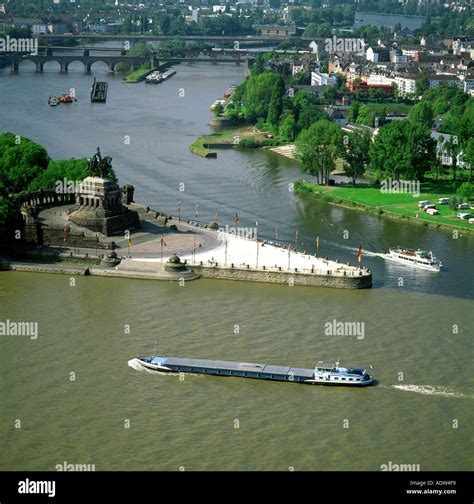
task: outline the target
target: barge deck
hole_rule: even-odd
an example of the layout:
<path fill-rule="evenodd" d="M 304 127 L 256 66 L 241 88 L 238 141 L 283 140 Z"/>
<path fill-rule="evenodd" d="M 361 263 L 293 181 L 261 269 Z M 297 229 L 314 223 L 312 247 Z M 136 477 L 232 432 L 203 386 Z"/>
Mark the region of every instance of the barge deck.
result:
<path fill-rule="evenodd" d="M 196 359 L 155 356 L 142 356 L 133 360 L 146 369 L 164 372 L 191 373 L 199 373 L 223 376 L 230 376 L 312 384 L 362 386 L 371 384 L 373 380 L 371 376 L 367 374 L 364 368 L 340 368 L 338 361 L 333 365 L 326 365 L 321 362 L 313 369 L 298 368 L 294 367 L 232 361 Z"/>

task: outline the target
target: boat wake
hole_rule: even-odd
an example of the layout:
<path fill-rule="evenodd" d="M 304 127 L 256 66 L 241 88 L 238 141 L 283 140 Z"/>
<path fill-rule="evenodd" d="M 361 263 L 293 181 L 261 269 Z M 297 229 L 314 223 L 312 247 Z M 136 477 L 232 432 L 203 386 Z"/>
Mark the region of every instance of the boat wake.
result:
<path fill-rule="evenodd" d="M 150 373 L 154 373 L 155 371 L 149 369 L 141 365 L 138 359 L 134 358 L 128 361 L 128 366 L 132 367 L 134 370 L 141 371 L 145 371 Z"/>
<path fill-rule="evenodd" d="M 391 387 L 396 389 L 405 391 L 418 393 L 424 395 L 440 396 L 447 397 L 464 398 L 468 398 L 472 399 L 474 396 L 454 391 L 448 387 L 439 386 L 423 385 L 416 385 L 411 384 L 407 385 L 392 385 Z"/>
<path fill-rule="evenodd" d="M 359 247 L 352 247 L 333 242 L 328 241 L 324 243 L 326 243 L 331 246 L 346 250 L 353 252 L 357 254 L 359 249 L 357 248 Z M 383 257 L 384 253 L 379 253 L 370 251 L 363 249 L 363 255 L 369 257 Z"/>
<path fill-rule="evenodd" d="M 138 371 L 142 371 L 157 375 L 170 376 L 180 377 L 180 373 L 176 372 L 166 372 L 150 369 L 142 365 L 136 357 L 128 361 L 128 366 Z M 193 373 L 186 373 L 191 376 L 196 376 L 200 378 L 204 375 Z"/>

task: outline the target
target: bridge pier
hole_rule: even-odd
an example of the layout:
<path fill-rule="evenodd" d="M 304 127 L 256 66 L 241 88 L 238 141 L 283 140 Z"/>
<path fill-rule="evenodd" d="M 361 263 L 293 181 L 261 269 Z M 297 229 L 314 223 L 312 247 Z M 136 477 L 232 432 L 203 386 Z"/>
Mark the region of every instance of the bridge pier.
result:
<path fill-rule="evenodd" d="M 68 63 L 65 62 L 61 62 L 60 65 L 61 65 L 60 72 L 63 73 L 68 73 Z"/>
<path fill-rule="evenodd" d="M 85 57 L 89 57 L 90 55 L 90 51 L 91 50 L 87 49 L 83 51 L 83 56 Z"/>
<path fill-rule="evenodd" d="M 115 72 L 115 63 L 109 63 L 108 66 L 108 73 L 111 74 Z"/>
<path fill-rule="evenodd" d="M 43 73 L 44 69 L 44 64 L 40 62 L 36 62 L 36 72 L 39 73 Z"/>
<path fill-rule="evenodd" d="M 91 74 L 91 66 L 93 66 L 89 63 L 84 63 L 85 69 L 85 73 L 87 74 Z"/>
<path fill-rule="evenodd" d="M 18 73 L 19 69 L 19 64 L 16 62 L 12 62 L 11 65 L 11 72 L 14 73 Z"/>

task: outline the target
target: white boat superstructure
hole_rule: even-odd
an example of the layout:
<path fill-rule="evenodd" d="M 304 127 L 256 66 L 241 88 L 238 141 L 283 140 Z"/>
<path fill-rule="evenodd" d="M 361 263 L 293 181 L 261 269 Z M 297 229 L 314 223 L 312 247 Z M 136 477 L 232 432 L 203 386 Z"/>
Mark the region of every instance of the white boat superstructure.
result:
<path fill-rule="evenodd" d="M 430 252 L 420 249 L 415 250 L 398 247 L 389 249 L 388 253 L 383 255 L 384 259 L 395 263 L 402 264 L 416 268 L 434 272 L 440 272 L 442 264 L 433 254 L 430 250 Z"/>
<path fill-rule="evenodd" d="M 360 386 L 369 385 L 373 382 L 373 378 L 368 374 L 366 368 L 344 368 L 339 366 L 339 361 L 336 361 L 334 365 L 323 364 L 320 360 L 313 370 L 314 375 L 312 379 L 306 380 L 306 383 L 315 384 L 328 384 L 337 385 Z"/>

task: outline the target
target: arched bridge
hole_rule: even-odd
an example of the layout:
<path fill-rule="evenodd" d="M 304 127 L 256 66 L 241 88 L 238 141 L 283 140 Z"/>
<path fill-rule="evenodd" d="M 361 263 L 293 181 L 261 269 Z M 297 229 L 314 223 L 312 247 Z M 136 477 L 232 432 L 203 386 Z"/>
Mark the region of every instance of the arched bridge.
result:
<path fill-rule="evenodd" d="M 36 66 L 36 72 L 43 72 L 45 64 L 52 61 L 58 62 L 61 72 L 68 72 L 69 65 L 76 61 L 82 62 L 84 66 L 86 73 L 90 73 L 93 64 L 97 62 L 102 62 L 106 64 L 110 73 L 113 73 L 117 64 L 121 63 L 130 64 L 132 71 L 142 64 L 150 61 L 150 58 L 145 56 L 137 56 L 117 55 L 113 56 L 99 55 L 88 56 L 72 55 L 23 55 L 15 53 L 0 57 L 0 60 L 5 62 L 10 65 L 12 72 L 18 72 L 21 63 L 25 61 L 32 61 Z M 171 63 L 189 62 L 238 63 L 249 63 L 255 58 L 244 52 L 234 51 L 225 51 L 223 52 L 211 52 L 207 54 L 188 54 L 184 56 L 175 57 L 166 55 L 160 55 L 159 59 L 155 56 L 152 61 L 153 66 L 158 66 L 160 61 L 165 61 Z"/>
<path fill-rule="evenodd" d="M 36 72 L 42 72 L 46 63 L 53 61 L 59 63 L 61 72 L 68 72 L 69 65 L 76 60 L 83 63 L 86 72 L 90 74 L 92 65 L 97 62 L 102 62 L 106 64 L 109 72 L 115 72 L 115 66 L 119 63 L 124 63 L 130 65 L 133 70 L 140 65 L 149 61 L 149 57 L 139 57 L 116 55 L 118 56 L 86 56 L 72 55 L 68 56 L 52 55 L 25 55 L 11 54 L 3 57 L 3 60 L 10 64 L 12 72 L 18 72 L 20 64 L 25 61 L 32 61 L 36 66 Z"/>

